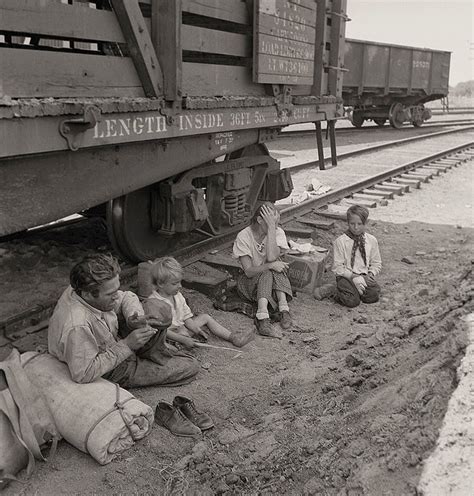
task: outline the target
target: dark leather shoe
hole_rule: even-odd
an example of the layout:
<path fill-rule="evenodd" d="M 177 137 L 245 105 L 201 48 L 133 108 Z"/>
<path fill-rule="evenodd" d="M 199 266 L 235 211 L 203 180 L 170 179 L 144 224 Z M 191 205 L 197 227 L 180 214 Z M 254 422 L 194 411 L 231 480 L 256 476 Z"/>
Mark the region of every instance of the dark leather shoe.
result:
<path fill-rule="evenodd" d="M 258 333 L 262 336 L 276 338 L 281 339 L 282 335 L 271 323 L 270 318 L 264 319 L 255 319 L 255 323 Z"/>
<path fill-rule="evenodd" d="M 191 422 L 197 426 L 202 431 L 210 429 L 215 426 L 210 416 L 202 412 L 198 412 L 192 400 L 186 397 L 182 396 L 176 396 L 173 401 L 173 405 L 182 412 L 183 415 Z"/>
<path fill-rule="evenodd" d="M 293 326 L 293 323 L 289 311 L 284 310 L 281 313 L 280 325 L 282 329 L 288 330 L 289 329 Z"/>
<path fill-rule="evenodd" d="M 180 409 L 175 407 L 164 401 L 160 401 L 156 407 L 155 416 L 155 422 L 159 425 L 169 430 L 173 434 L 177 436 L 188 437 L 194 437 L 201 434 L 201 430 L 198 426 L 194 424 L 184 415 Z"/>

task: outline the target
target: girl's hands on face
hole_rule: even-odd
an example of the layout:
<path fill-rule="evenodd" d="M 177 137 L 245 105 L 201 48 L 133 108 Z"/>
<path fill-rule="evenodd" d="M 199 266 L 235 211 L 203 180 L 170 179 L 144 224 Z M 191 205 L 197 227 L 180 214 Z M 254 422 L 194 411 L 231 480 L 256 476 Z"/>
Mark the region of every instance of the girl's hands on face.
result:
<path fill-rule="evenodd" d="M 263 220 L 269 228 L 270 227 L 276 227 L 276 226 L 278 222 L 278 213 L 274 210 L 266 205 L 263 205 L 261 209 L 261 213 L 260 214 Z"/>

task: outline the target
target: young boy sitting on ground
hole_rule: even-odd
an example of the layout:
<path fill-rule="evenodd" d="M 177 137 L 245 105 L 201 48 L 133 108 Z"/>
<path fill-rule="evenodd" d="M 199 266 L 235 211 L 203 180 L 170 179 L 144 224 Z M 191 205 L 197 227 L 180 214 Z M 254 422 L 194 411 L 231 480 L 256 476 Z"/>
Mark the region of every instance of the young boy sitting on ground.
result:
<path fill-rule="evenodd" d="M 146 311 L 152 315 L 158 300 L 167 304 L 171 308 L 172 321 L 167 330 L 167 338 L 180 343 L 189 348 L 194 347 L 195 343 L 192 337 L 197 336 L 207 339 L 207 333 L 202 329 L 205 325 L 212 334 L 231 342 L 234 346 L 242 347 L 254 338 L 252 328 L 245 332 L 235 331 L 231 332 L 220 324 L 208 314 L 202 314 L 194 316 L 180 290 L 183 277 L 183 270 L 180 264 L 172 257 L 164 257 L 154 261 L 151 270 L 152 281 L 155 289 L 143 304 Z M 162 310 L 157 312 L 163 314 Z"/>
<path fill-rule="evenodd" d="M 341 304 L 352 308 L 358 306 L 361 301 L 365 303 L 376 303 L 379 299 L 381 289 L 374 278 L 380 273 L 382 266 L 381 258 L 377 239 L 365 231 L 369 212 L 364 206 L 354 205 L 347 210 L 347 216 L 348 230 L 334 241 L 334 254 L 333 271 L 336 276 L 337 291 L 336 298 Z"/>

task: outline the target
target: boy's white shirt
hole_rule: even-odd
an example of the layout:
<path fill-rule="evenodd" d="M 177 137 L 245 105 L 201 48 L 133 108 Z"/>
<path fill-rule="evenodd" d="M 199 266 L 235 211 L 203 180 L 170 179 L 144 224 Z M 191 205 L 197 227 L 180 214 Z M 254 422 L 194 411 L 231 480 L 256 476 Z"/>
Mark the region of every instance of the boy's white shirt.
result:
<path fill-rule="evenodd" d="M 369 233 L 365 233 L 365 247 L 367 262 L 366 265 L 363 260 L 359 249 L 356 251 L 354 263 L 354 267 L 351 268 L 351 259 L 352 249 L 354 241 L 344 233 L 336 239 L 333 243 L 334 252 L 333 271 L 336 275 L 351 279 L 355 275 L 372 273 L 375 277 L 381 272 L 382 264 L 378 243 L 376 238 Z"/>
<path fill-rule="evenodd" d="M 193 317 L 193 313 L 187 304 L 185 299 L 183 295 L 179 292 L 174 296 L 172 298 L 172 302 L 169 298 L 161 296 L 155 289 L 148 298 L 153 298 L 158 299 L 167 303 L 170 305 L 172 312 L 172 322 L 168 329 L 172 331 L 184 325 L 185 321 Z"/>

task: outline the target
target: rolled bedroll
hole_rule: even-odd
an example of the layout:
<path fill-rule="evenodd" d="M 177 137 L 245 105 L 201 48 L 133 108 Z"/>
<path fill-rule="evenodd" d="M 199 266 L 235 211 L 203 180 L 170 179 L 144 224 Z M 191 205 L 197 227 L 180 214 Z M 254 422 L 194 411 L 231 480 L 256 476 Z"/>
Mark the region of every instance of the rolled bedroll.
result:
<path fill-rule="evenodd" d="M 99 379 L 91 383 L 80 384 L 73 381 L 67 366 L 51 355 L 29 352 L 22 355 L 22 364 L 31 382 L 40 389 L 52 413 L 58 430 L 65 440 L 80 450 L 91 455 L 96 461 L 103 465 L 112 461 L 117 455 L 131 447 L 136 441 L 145 437 L 152 429 L 154 417 L 152 408 L 135 398 L 131 393 L 104 379 Z"/>

